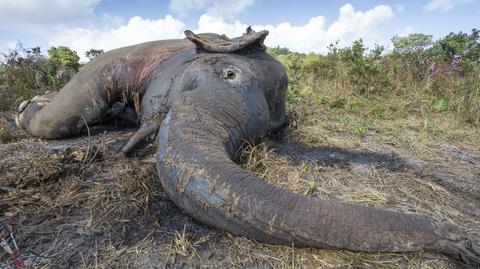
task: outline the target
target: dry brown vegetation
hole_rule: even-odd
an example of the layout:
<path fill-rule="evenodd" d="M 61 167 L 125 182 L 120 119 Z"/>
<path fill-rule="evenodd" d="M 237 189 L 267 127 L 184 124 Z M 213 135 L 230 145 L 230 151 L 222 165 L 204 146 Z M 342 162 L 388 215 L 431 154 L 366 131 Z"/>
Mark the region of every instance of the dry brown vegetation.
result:
<path fill-rule="evenodd" d="M 431 253 L 392 254 L 354 252 L 266 245 L 203 226 L 186 216 L 172 204 L 163 192 L 155 171 L 154 150 L 137 152 L 137 157 L 126 158 L 117 156 L 118 150 L 129 137 L 126 131 L 94 131 L 91 138 L 83 137 L 59 141 L 40 141 L 27 136 L 13 127 L 12 114 L 4 113 L 2 118 L 6 130 L 17 137 L 18 141 L 6 140 L 0 147 L 0 223 L 12 225 L 20 249 L 21 257 L 27 268 L 189 268 L 194 267 L 223 268 L 452 268 L 457 265 L 445 257 Z M 355 202 L 423 215 L 450 222 L 463 227 L 474 236 L 479 236 L 480 202 L 478 195 L 463 191 L 460 187 L 464 182 L 478 185 L 480 156 L 478 147 L 479 133 L 467 125 L 451 127 L 447 119 L 438 118 L 438 124 L 446 124 L 446 129 L 432 137 L 417 119 L 411 118 L 396 121 L 382 120 L 371 124 L 366 132 L 358 132 L 355 124 L 338 120 L 338 111 L 305 99 L 289 109 L 294 111 L 290 121 L 290 126 L 280 138 L 272 138 L 259 145 L 247 144 L 237 157 L 240 164 L 257 175 L 275 184 L 296 192 L 328 199 Z M 0 264 L 4 267 L 13 266 L 10 257 L 2 253 Z M 454 176 L 458 181 L 453 183 L 445 179 L 442 175 Z M 357 120 L 353 114 L 348 114 L 354 121 L 363 119 L 360 113 Z"/>

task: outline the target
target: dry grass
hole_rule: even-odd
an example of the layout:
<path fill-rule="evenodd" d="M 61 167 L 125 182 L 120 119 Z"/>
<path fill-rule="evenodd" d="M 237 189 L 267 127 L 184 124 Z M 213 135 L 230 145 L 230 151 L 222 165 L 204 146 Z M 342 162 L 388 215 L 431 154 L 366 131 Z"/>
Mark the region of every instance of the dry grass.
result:
<path fill-rule="evenodd" d="M 478 197 L 471 197 L 462 193 L 458 193 L 438 184 L 433 174 L 416 174 L 404 169 L 392 170 L 377 168 L 381 163 L 360 164 L 350 163 L 346 165 L 327 165 L 315 160 L 299 162 L 286 156 L 276 154 L 273 147 L 266 143 L 255 145 L 247 143 L 237 158 L 244 168 L 264 179 L 295 192 L 305 194 L 310 182 L 314 182 L 315 188 L 311 194 L 321 198 L 365 204 L 370 206 L 387 208 L 425 216 L 435 219 L 453 223 L 475 234 L 479 234 L 480 221 L 474 205 L 478 205 Z M 405 254 L 369 254 L 344 251 L 302 249 L 295 253 L 298 265 L 305 267 L 338 268 L 451 268 L 451 264 L 441 258 L 427 253 Z M 338 124 L 328 120 L 328 115 L 318 115 L 314 112 L 290 132 L 297 142 L 315 148 L 335 148 L 351 150 L 351 152 L 369 152 L 396 151 L 395 147 L 381 144 L 381 139 L 374 134 L 360 137 L 349 134 L 334 135 L 337 129 L 330 126 Z M 478 160 L 479 155 L 469 153 L 456 148 L 468 162 L 463 161 L 445 152 L 440 153 L 440 145 L 431 140 L 421 140 L 411 147 L 417 147 L 416 155 L 426 158 L 435 170 L 439 167 L 455 174 L 459 179 L 475 180 L 480 168 L 473 160 Z M 283 257 L 281 262 L 272 258 L 272 267 L 291 267 L 293 257 L 291 256 Z M 266 251 L 260 251 L 261 255 L 255 259 L 262 260 Z M 418 139 L 419 133 L 412 134 L 412 139 Z M 477 135 L 470 133 L 469 138 L 475 140 Z M 280 247 L 279 251 L 287 253 L 287 248 Z M 417 158 L 408 154 L 407 158 Z"/>
<path fill-rule="evenodd" d="M 196 267 L 219 268 L 451 268 L 455 265 L 442 256 L 426 253 L 394 254 L 353 252 L 266 245 L 242 237 L 238 237 L 200 225 L 186 216 L 173 205 L 165 195 L 157 178 L 152 155 L 133 158 L 118 158 L 116 152 L 129 136 L 124 131 L 60 141 L 41 142 L 30 139 L 7 143 L 0 146 L 0 213 L 0 223 L 13 225 L 24 262 L 32 268 L 189 268 Z M 296 192 L 333 200 L 354 202 L 418 214 L 460 225 L 474 234 L 479 234 L 479 199 L 451 190 L 439 184 L 433 175 L 414 173 L 405 168 L 391 169 L 383 167 L 380 158 L 374 162 L 355 163 L 355 152 L 372 153 L 396 152 L 402 158 L 419 158 L 468 180 L 478 174 L 476 143 L 478 135 L 466 127 L 441 133 L 433 139 L 423 135 L 425 128 L 417 126 L 413 120 L 383 120 L 373 124 L 373 129 L 362 135 L 355 134 L 352 122 L 361 121 L 360 116 L 349 123 L 341 123 L 334 112 L 320 109 L 315 105 L 307 104 L 296 108 L 304 111 L 296 119 L 297 127 L 286 132 L 299 144 L 321 151 L 330 148 L 346 150 L 346 163 L 331 163 L 313 159 L 302 162 L 291 155 L 278 155 L 274 141 L 268 141 L 259 145 L 246 144 L 236 159 L 246 169 L 272 183 Z M 1 252 L 0 266 L 11 266 L 11 259 Z M 399 140 L 396 144 L 383 143 L 387 135 Z M 452 144 L 449 137 L 463 139 Z M 411 125 L 412 129 L 402 130 L 403 126 Z"/>
<path fill-rule="evenodd" d="M 181 232 L 176 231 L 174 240 L 172 246 L 172 250 L 173 255 L 179 255 L 185 257 L 189 257 L 190 259 L 194 257 L 200 257 L 197 251 L 197 247 L 209 241 L 211 236 L 208 234 L 197 239 L 196 239 L 190 235 L 186 234 L 185 229 L 185 225 L 184 228 Z"/>
<path fill-rule="evenodd" d="M 1 162 L 0 184 L 6 191 L 0 192 L 1 196 L 0 208 L 3 213 L 0 219 L 3 223 L 12 223 L 21 241 L 28 242 L 24 247 L 26 252 L 31 251 L 40 255 L 32 254 L 25 259 L 38 262 L 40 256 L 55 256 L 53 264 L 50 259 L 47 267 L 53 267 L 80 262 L 90 264 L 107 255 L 107 264 L 111 264 L 112 257 L 103 248 L 111 251 L 114 259 L 121 259 L 124 246 L 133 247 L 138 239 L 129 239 L 133 234 L 140 233 L 134 238 L 145 236 L 146 231 L 138 232 L 145 225 L 154 225 L 155 220 L 150 217 L 149 207 L 151 200 L 163 196 L 151 163 L 143 164 L 137 161 L 131 162 L 115 158 L 113 149 L 105 144 L 102 138 L 95 141 L 95 147 L 88 142 L 80 146 L 60 145 L 56 148 L 43 149 L 44 143 L 32 147 L 32 140 L 9 145 L 1 150 L 4 157 Z M 92 250 L 92 246 L 98 247 L 99 240 L 103 242 L 100 254 Z M 82 237 L 93 238 L 94 242 L 83 242 Z M 92 253 L 82 253 L 83 249 Z"/>
<path fill-rule="evenodd" d="M 0 144 L 10 142 L 14 140 L 14 136 L 11 131 L 11 129 L 6 126 L 5 122 L 1 119 L 0 120 Z"/>

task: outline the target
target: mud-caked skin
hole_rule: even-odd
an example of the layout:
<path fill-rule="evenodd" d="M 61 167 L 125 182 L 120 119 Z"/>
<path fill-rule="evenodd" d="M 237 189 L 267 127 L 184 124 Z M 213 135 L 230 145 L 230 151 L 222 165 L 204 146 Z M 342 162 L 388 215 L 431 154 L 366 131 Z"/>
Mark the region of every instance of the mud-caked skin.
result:
<path fill-rule="evenodd" d="M 186 30 L 187 39 L 150 42 L 105 53 L 86 65 L 59 93 L 37 97 L 20 105 L 16 124 L 38 137 L 52 139 L 78 134 L 86 125 L 108 116 L 112 106 L 121 102 L 138 113 L 140 127 L 124 148 L 125 154 L 146 137 L 158 132 L 157 170 L 164 189 L 173 202 L 192 217 L 206 224 L 267 243 L 334 248 L 358 251 L 409 252 L 423 250 L 444 253 L 473 267 L 480 264 L 480 249 L 459 228 L 414 215 L 354 204 L 329 201 L 294 193 L 277 187 L 252 175 L 233 162 L 233 156 L 245 140 L 257 141 L 281 127 L 285 120 L 285 93 L 287 86 L 287 77 L 283 66 L 264 51 L 263 41 L 269 32 L 255 32 L 250 29 L 241 37 L 232 39 L 214 34 L 195 34 Z"/>

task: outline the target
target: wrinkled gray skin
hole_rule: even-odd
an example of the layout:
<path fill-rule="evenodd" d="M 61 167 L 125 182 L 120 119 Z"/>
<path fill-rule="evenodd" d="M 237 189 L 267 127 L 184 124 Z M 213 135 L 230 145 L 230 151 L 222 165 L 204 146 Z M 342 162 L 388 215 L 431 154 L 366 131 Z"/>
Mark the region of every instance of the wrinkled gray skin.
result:
<path fill-rule="evenodd" d="M 110 117 L 109 109 L 120 101 L 128 105 L 113 114 L 122 116 L 137 111 L 140 116 L 140 128 L 124 149 L 126 153 L 145 137 L 158 131 L 157 169 L 163 186 L 168 196 L 189 215 L 206 224 L 267 243 L 345 249 L 357 251 L 404 252 L 424 250 L 441 252 L 472 266 L 480 264 L 478 247 L 472 245 L 460 230 L 453 226 L 414 215 L 360 205 L 328 201 L 291 192 L 272 185 L 247 172 L 232 161 L 234 155 L 244 140 L 258 140 L 281 127 L 285 119 L 284 97 L 288 79 L 282 65 L 264 51 L 263 41 L 268 32 L 256 32 L 249 29 L 243 37 L 233 39 L 213 34 L 195 35 L 189 31 L 185 32 L 188 39 L 151 42 L 119 49 L 103 54 L 88 64 L 57 94 L 51 93 L 20 105 L 17 124 L 37 137 L 55 139 L 78 134 L 87 124 Z"/>

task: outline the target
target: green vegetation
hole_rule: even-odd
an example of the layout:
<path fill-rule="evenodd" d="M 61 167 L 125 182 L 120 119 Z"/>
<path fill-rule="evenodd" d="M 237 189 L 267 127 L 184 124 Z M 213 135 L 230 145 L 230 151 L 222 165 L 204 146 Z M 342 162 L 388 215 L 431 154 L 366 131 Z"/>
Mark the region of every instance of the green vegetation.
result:
<path fill-rule="evenodd" d="M 91 60 L 92 60 L 99 55 L 104 53 L 104 50 L 100 49 L 91 49 L 85 53 L 85 56 Z"/>
<path fill-rule="evenodd" d="M 7 143 L 13 141 L 15 138 L 11 131 L 8 127 L 6 127 L 4 122 L 0 121 L 0 144 L 5 143 Z"/>
<path fill-rule="evenodd" d="M 69 67 L 77 71 L 80 65 L 79 62 L 80 59 L 76 52 L 71 50 L 67 47 L 63 46 L 58 46 L 60 47 L 50 47 L 48 50 L 48 58 L 51 63 L 55 66 L 62 66 Z"/>
<path fill-rule="evenodd" d="M 403 53 L 421 53 L 427 48 L 431 47 L 433 44 L 433 38 L 431 35 L 427 35 L 419 33 L 414 33 L 407 36 L 396 36 L 392 38 L 392 42 L 394 47 L 394 52 L 402 54 Z"/>
<path fill-rule="evenodd" d="M 79 57 L 76 52 L 62 46 L 56 47 L 51 47 L 48 51 L 48 57 L 43 55 L 39 47 L 29 48 L 24 47 L 20 42 L 16 48 L 7 52 L 0 52 L 0 111 L 4 110 L 13 109 L 22 101 L 35 95 L 40 94 L 48 90 L 58 90 L 77 72 L 80 66 Z"/>
<path fill-rule="evenodd" d="M 316 188 L 316 184 L 315 181 L 308 181 L 307 184 L 307 188 L 304 193 L 305 196 L 312 194 L 313 194 Z"/>
<path fill-rule="evenodd" d="M 380 45 L 369 50 L 360 39 L 347 48 L 339 48 L 337 44 L 331 44 L 328 48 L 328 52 L 324 55 L 312 53 L 306 54 L 291 52 L 285 48 L 272 48 L 267 50 L 286 66 L 289 77 L 289 86 L 287 94 L 287 101 L 295 105 L 298 111 L 298 104 L 303 106 L 307 105 L 337 115 L 337 121 L 343 124 L 350 124 L 353 133 L 363 136 L 373 125 L 364 119 L 379 120 L 387 120 L 404 119 L 413 115 L 430 119 L 444 117 L 475 126 L 480 125 L 480 30 L 473 29 L 471 33 L 452 33 L 436 41 L 429 35 L 416 33 L 392 38 L 394 49 L 386 53 Z"/>

